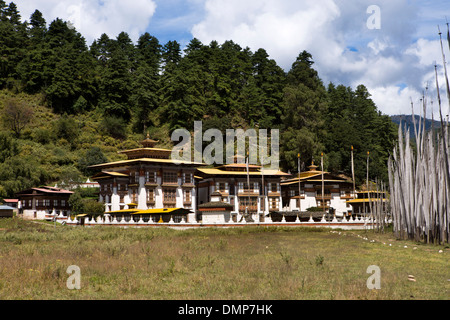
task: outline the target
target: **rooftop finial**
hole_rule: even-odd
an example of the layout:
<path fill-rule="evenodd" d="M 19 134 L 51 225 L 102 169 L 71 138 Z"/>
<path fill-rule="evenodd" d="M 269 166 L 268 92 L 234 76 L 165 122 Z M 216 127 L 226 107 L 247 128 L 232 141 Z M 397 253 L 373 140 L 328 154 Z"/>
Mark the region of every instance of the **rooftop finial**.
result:
<path fill-rule="evenodd" d="M 319 167 L 314 164 L 314 160 L 313 158 L 311 166 L 307 167 L 311 170 L 309 171 L 317 171 L 315 170 Z"/>
<path fill-rule="evenodd" d="M 149 132 L 147 132 L 146 139 L 141 142 L 141 145 L 142 143 L 143 147 L 148 148 L 154 148 L 155 144 L 159 142 L 160 141 L 156 141 L 150 138 Z"/>

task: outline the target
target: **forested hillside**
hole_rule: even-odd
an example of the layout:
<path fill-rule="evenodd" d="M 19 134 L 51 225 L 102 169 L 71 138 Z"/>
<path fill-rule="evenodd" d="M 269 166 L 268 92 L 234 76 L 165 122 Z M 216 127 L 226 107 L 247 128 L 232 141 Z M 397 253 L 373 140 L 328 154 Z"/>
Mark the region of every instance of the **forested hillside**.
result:
<path fill-rule="evenodd" d="M 427 131 L 432 129 L 437 130 L 441 128 L 441 123 L 437 120 L 426 118 L 425 119 L 421 116 L 417 115 L 414 116 L 414 120 L 412 115 L 391 115 L 391 120 L 398 125 L 401 123 L 404 130 L 406 133 L 409 129 L 411 139 L 415 140 L 415 135 L 414 122 L 417 129 L 421 122 L 425 121 L 425 130 Z"/>
<path fill-rule="evenodd" d="M 389 117 L 380 113 L 363 84 L 354 89 L 338 84 L 324 84 L 315 69 L 313 57 L 306 51 L 300 52 L 289 71 L 282 70 L 263 48 L 254 52 L 231 41 L 205 44 L 194 38 L 184 50 L 176 40 L 163 44 L 148 33 L 142 34 L 135 44 L 125 31 L 113 38 L 105 34 L 89 45 L 71 24 L 59 19 L 47 23 L 44 16 L 37 10 L 23 23 L 15 4 L 0 0 L 0 193 L 0 197 L 13 196 L 14 192 L 33 186 L 58 182 L 83 180 L 92 174 L 87 168 L 91 164 L 121 159 L 117 151 L 126 148 L 136 147 L 147 131 L 165 147 L 171 147 L 170 134 L 175 128 L 185 128 L 192 132 L 194 121 L 203 121 L 203 129 L 216 128 L 223 130 L 230 128 L 279 128 L 281 133 L 281 165 L 284 170 L 297 171 L 297 153 L 301 152 L 303 167 L 308 166 L 313 158 L 320 163 L 320 153 L 325 152 L 325 166 L 327 170 L 351 174 L 350 149 L 354 145 L 357 183 L 361 183 L 365 177 L 366 152 L 371 151 L 370 173 L 372 178 L 377 177 L 387 180 L 386 160 L 396 137 L 396 129 Z"/>

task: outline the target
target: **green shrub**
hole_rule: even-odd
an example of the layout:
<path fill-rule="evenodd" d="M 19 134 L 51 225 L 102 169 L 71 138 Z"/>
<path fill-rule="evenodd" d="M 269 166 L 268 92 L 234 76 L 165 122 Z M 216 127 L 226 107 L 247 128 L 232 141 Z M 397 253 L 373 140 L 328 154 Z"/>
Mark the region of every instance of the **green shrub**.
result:
<path fill-rule="evenodd" d="M 316 256 L 315 261 L 315 265 L 318 266 L 322 266 L 324 262 L 324 258 L 323 256 L 319 254 L 319 255 Z"/>

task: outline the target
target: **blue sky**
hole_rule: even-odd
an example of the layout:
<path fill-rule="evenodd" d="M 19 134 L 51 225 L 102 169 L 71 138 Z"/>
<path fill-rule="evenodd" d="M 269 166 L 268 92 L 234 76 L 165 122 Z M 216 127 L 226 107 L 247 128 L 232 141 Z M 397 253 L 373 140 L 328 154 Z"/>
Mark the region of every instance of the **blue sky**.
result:
<path fill-rule="evenodd" d="M 204 16 L 204 6 L 203 1 L 168 0 L 155 0 L 157 8 L 147 29 L 148 32 L 158 38 L 161 43 L 164 44 L 171 40 L 175 40 L 183 44 L 188 43 L 193 37 L 191 30 L 193 25 L 200 22 Z"/>
<path fill-rule="evenodd" d="M 88 44 L 105 32 L 114 39 L 121 31 L 127 32 L 134 41 L 146 31 L 158 38 L 161 44 L 174 39 L 185 46 L 194 36 L 207 45 L 213 40 L 223 43 L 227 39 L 254 50 L 265 48 L 271 58 L 287 71 L 302 50 L 307 50 L 314 56 L 315 66 L 325 84 L 330 82 L 355 87 L 359 84 L 365 84 L 380 110 L 387 114 L 410 113 L 411 100 L 416 106 L 427 83 L 430 88 L 430 99 L 435 99 L 434 76 L 434 63 L 439 64 L 440 84 L 445 84 L 442 74 L 442 59 L 437 31 L 437 24 L 447 34 L 446 17 L 450 20 L 450 0 L 248 0 L 81 0 L 15 0 L 24 20 L 36 9 L 42 11 L 48 23 L 57 17 L 72 21 L 77 29 L 86 39 Z M 381 22 L 379 29 L 369 29 L 366 22 L 372 15 L 367 13 L 367 8 L 372 5 L 379 6 Z M 447 102 L 443 113 L 450 113 Z M 446 50 L 446 58 L 450 61 L 450 50 Z"/>

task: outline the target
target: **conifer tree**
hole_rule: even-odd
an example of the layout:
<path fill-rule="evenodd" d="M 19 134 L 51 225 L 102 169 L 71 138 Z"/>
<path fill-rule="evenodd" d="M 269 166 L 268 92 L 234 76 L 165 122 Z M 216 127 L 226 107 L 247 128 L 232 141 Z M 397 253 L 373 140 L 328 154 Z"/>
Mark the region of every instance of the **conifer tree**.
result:
<path fill-rule="evenodd" d="M 282 153 L 283 157 L 282 162 L 287 168 L 295 168 L 298 153 L 302 154 L 304 160 L 309 163 L 323 151 L 324 124 L 325 124 L 323 117 L 327 107 L 327 99 L 325 89 L 317 73 L 312 67 L 313 63 L 311 54 L 303 50 L 295 61 L 287 75 L 287 84 L 284 89 L 283 110 L 283 114 L 282 119 L 285 130 L 281 137 L 282 141 Z"/>
<path fill-rule="evenodd" d="M 6 86 L 7 82 L 17 78 L 17 65 L 22 60 L 26 50 L 27 40 L 26 27 L 26 23 L 22 23 L 20 14 L 17 9 L 17 6 L 12 2 L 7 6 L 3 0 L 0 4 L 0 83 L 0 89 Z"/>
<path fill-rule="evenodd" d="M 131 94 L 131 73 L 130 75 L 131 62 L 127 59 L 127 55 L 122 48 L 116 48 L 112 53 L 110 58 L 106 62 L 101 74 L 101 83 L 99 84 L 100 94 L 100 107 L 104 110 L 105 115 L 119 117 L 129 121 L 131 115 L 131 111 L 129 107 L 129 101 Z"/>
<path fill-rule="evenodd" d="M 46 21 L 42 14 L 39 10 L 35 10 L 31 16 L 29 26 L 30 26 L 29 31 L 30 38 L 34 46 L 35 46 L 41 42 L 44 41 L 44 38 L 47 32 Z"/>

